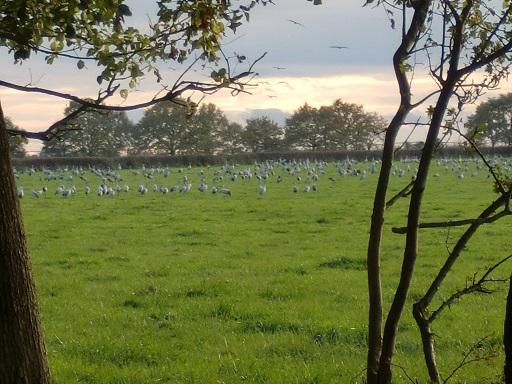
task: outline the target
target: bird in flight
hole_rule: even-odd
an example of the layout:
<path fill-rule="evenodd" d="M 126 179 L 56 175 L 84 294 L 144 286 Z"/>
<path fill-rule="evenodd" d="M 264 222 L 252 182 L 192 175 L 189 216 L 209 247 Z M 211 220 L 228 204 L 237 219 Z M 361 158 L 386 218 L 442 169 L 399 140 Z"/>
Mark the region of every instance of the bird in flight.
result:
<path fill-rule="evenodd" d="M 279 70 L 284 70 L 287 68 L 283 67 L 275 66 L 272 68 Z"/>
<path fill-rule="evenodd" d="M 337 45 L 334 45 L 330 46 L 330 48 L 335 49 L 349 49 L 349 47 L 345 46 Z"/>
<path fill-rule="evenodd" d="M 288 19 L 286 20 L 294 24 L 304 28 L 305 26 L 301 23 L 291 19 Z"/>
<path fill-rule="evenodd" d="M 273 98 L 277 98 L 277 96 L 273 95 L 266 95 L 267 97 L 273 99 Z"/>

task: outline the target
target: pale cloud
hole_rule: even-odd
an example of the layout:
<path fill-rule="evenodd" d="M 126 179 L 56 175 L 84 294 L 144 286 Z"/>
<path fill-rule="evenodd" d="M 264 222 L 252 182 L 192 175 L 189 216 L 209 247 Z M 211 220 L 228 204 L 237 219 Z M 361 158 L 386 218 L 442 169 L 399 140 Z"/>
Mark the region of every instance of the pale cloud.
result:
<path fill-rule="evenodd" d="M 350 73 L 337 75 L 310 77 L 282 77 L 262 78 L 258 79 L 259 86 L 248 90 L 252 94 L 242 94 L 234 97 L 224 91 L 211 96 L 206 100 L 214 103 L 227 112 L 243 112 L 255 109 L 267 109 L 276 108 L 288 113 L 291 113 L 306 102 L 311 106 L 318 107 L 331 104 L 337 99 L 341 99 L 345 102 L 363 105 L 368 112 L 376 112 L 386 117 L 392 116 L 396 109 L 399 101 L 398 87 L 394 78 L 384 73 Z M 426 94 L 432 85 L 431 79 L 415 79 L 416 92 L 419 96 Z"/>
<path fill-rule="evenodd" d="M 398 107 L 399 99 L 398 87 L 394 75 L 384 68 L 366 68 L 358 72 L 346 72 L 335 75 L 331 74 L 320 76 L 289 76 L 259 77 L 253 80 L 257 86 L 245 88 L 250 94 L 242 93 L 234 96 L 226 90 L 222 90 L 215 94 L 207 97 L 203 102 L 213 102 L 232 120 L 244 123 L 247 118 L 254 117 L 254 110 L 260 115 L 266 111 L 271 115 L 280 117 L 283 122 L 285 116 L 290 115 L 305 102 L 314 107 L 331 104 L 336 100 L 363 105 L 366 111 L 378 113 L 388 119 L 392 117 Z M 40 94 L 30 94 L 1 88 L 0 97 L 5 114 L 23 129 L 34 131 L 44 130 L 52 123 L 61 118 L 68 101 Z M 431 78 L 417 76 L 413 83 L 413 100 L 419 100 L 436 88 Z M 154 95 L 154 91 L 145 90 L 131 93 L 128 100 L 112 99 L 111 104 L 138 103 L 151 99 Z M 413 140 L 422 140 L 425 132 L 425 128 L 415 130 Z M 414 120 L 426 110 L 427 104 L 414 111 Z M 30 142 L 29 151 L 37 151 L 42 144 Z M 408 135 L 410 128 L 404 127 L 398 139 L 403 139 Z M 61 92 L 72 93 L 78 91 L 71 87 L 57 89 Z M 509 91 L 511 87 L 505 82 L 499 93 Z M 197 92 L 191 96 L 195 100 L 199 100 L 202 95 Z M 473 112 L 475 106 L 469 106 L 468 113 Z"/>

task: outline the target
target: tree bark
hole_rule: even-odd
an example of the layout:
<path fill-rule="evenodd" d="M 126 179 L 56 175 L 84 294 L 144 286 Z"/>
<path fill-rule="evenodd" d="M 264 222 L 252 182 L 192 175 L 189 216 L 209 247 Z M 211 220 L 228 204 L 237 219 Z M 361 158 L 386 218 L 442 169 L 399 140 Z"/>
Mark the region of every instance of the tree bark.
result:
<path fill-rule="evenodd" d="M 503 339 L 505 354 L 505 361 L 504 372 L 505 384 L 512 384 L 512 274 L 510 278 L 508 297 L 507 299 L 505 319 L 504 326 L 504 339 Z"/>
<path fill-rule="evenodd" d="M 461 13 L 457 19 L 454 28 L 451 46 L 451 53 L 449 59 L 449 68 L 440 93 L 433 111 L 432 117 L 418 168 L 415 182 L 412 190 L 408 213 L 406 242 L 400 278 L 391 307 L 388 313 L 384 329 L 378 376 L 379 384 L 390 384 L 392 376 L 391 368 L 395 345 L 398 326 L 408 294 L 414 271 L 415 263 L 417 256 L 418 234 L 419 222 L 424 191 L 426 187 L 428 175 L 440 128 L 450 100 L 461 74 L 459 70 L 459 62 L 463 41 L 464 24 L 474 2 L 466 2 Z"/>
<path fill-rule="evenodd" d="M 367 384 L 378 384 L 379 363 L 382 346 L 382 293 L 380 275 L 380 249 L 386 204 L 386 197 L 394 156 L 394 148 L 396 137 L 401 126 L 412 108 L 410 85 L 407 77 L 402 68 L 402 64 L 407 58 L 410 50 L 422 32 L 431 0 L 421 0 L 416 7 L 409 29 L 404 35 L 401 43 L 393 57 L 394 70 L 400 92 L 401 100 L 400 105 L 386 132 L 382 159 L 382 163 L 374 199 L 373 213 L 371 219 L 367 256 L 367 268 L 369 296 L 368 334 L 367 371 Z"/>
<path fill-rule="evenodd" d="M 428 372 L 431 384 L 441 384 L 441 377 L 438 369 L 436 360 L 434 344 L 433 335 L 430 325 L 430 321 L 425 317 L 424 312 L 419 308 L 421 307 L 417 303 L 413 305 L 413 315 L 420 331 L 425 362 Z"/>
<path fill-rule="evenodd" d="M 50 383 L 49 371 L 39 316 L 30 262 L 28 256 L 26 241 L 23 227 L 9 152 L 8 138 L 3 113 L 0 105 L 0 383 L 11 384 L 46 384 Z"/>
<path fill-rule="evenodd" d="M 431 123 L 421 158 L 415 183 L 412 190 L 407 223 L 407 234 L 402 266 L 399 283 L 390 309 L 385 324 L 383 336 L 382 349 L 379 366 L 379 384 L 391 384 L 391 363 L 394 351 L 398 326 L 412 280 L 417 253 L 418 235 L 418 230 L 422 201 L 430 166 L 441 124 L 456 83 L 455 73 L 451 75 L 445 83 L 435 107 Z M 456 55 L 452 59 L 459 60 Z"/>

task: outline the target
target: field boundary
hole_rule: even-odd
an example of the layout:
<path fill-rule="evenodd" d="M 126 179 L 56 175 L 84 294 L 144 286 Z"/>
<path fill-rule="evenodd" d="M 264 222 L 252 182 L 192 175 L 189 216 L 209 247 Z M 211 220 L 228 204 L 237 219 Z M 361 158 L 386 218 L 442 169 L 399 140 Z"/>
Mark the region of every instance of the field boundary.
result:
<path fill-rule="evenodd" d="M 171 156 L 165 155 L 148 155 L 124 156 L 108 158 L 104 157 L 40 157 L 18 158 L 13 159 L 13 166 L 18 167 L 47 167 L 80 166 L 118 167 L 129 168 L 139 167 L 144 164 L 146 166 L 201 166 L 230 163 L 246 164 L 276 159 L 293 160 L 314 160 L 335 161 L 348 159 L 359 160 L 380 160 L 381 150 L 357 151 L 344 150 L 346 151 L 309 151 L 275 152 L 254 152 L 234 154 L 191 154 Z M 470 157 L 475 157 L 476 153 L 461 147 L 446 147 L 437 152 L 437 157 L 451 157 L 455 156 Z M 512 146 L 505 147 L 485 147 L 481 148 L 482 153 L 489 155 L 512 156 Z M 420 157 L 421 150 L 411 149 L 401 149 L 396 155 L 396 159 Z"/>

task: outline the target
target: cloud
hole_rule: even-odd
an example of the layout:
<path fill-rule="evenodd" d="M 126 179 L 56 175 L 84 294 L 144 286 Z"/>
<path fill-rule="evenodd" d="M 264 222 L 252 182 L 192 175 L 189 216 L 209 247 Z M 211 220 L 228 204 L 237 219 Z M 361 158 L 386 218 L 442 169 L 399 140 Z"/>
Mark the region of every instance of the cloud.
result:
<path fill-rule="evenodd" d="M 360 104 L 369 112 L 376 112 L 387 118 L 391 117 L 396 110 L 399 100 L 396 82 L 392 74 L 386 73 L 385 68 L 374 69 L 366 68 L 365 71 L 341 73 L 337 75 L 317 76 L 287 76 L 259 77 L 254 80 L 259 86 L 246 88 L 252 94 L 240 94 L 236 97 L 224 90 L 206 98 L 204 102 L 212 102 L 225 112 L 230 119 L 243 123 L 249 118 L 266 114 L 282 125 L 285 118 L 306 102 L 315 107 L 332 104 L 336 99 L 341 99 L 345 102 Z M 1 90 L 0 94 L 6 115 L 10 116 L 16 124 L 27 130 L 39 131 L 45 129 L 52 123 L 62 117 L 67 101 L 39 94 L 29 94 L 8 90 Z M 131 104 L 150 99 L 154 95 L 149 90 L 132 93 L 127 101 Z M 415 81 L 415 90 L 418 95 L 426 94 L 431 86 L 431 80 L 418 78 Z M 31 142 L 29 149 L 36 150 L 41 146 Z M 69 93 L 74 89 L 67 87 L 58 90 Z M 131 113 L 131 117 L 140 117 L 141 112 Z M 194 98 L 199 98 L 200 94 L 195 93 Z M 121 102 L 113 99 L 112 103 Z"/>

